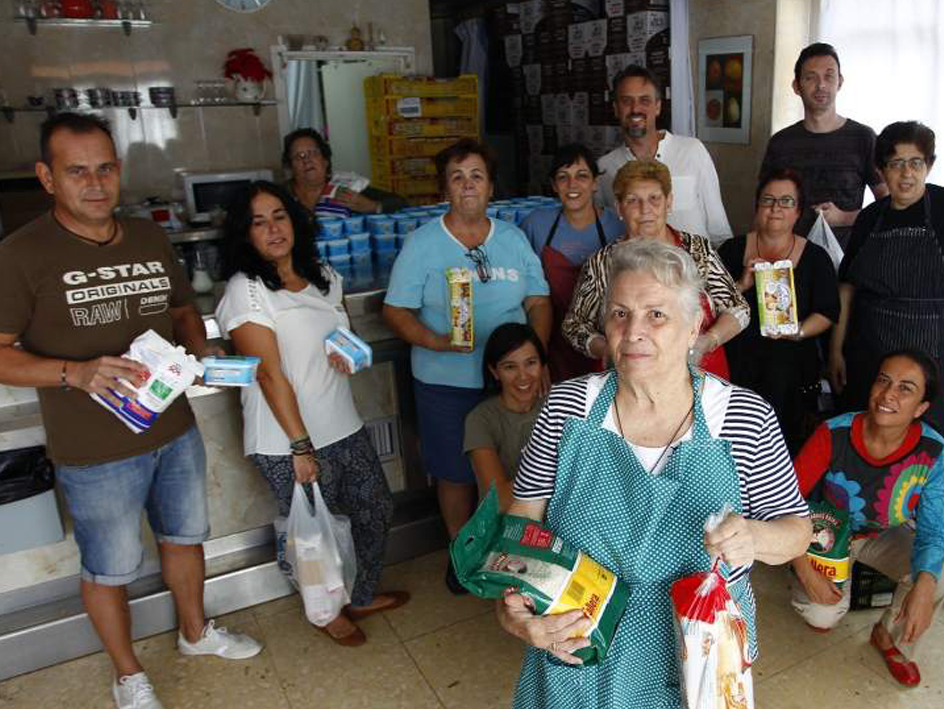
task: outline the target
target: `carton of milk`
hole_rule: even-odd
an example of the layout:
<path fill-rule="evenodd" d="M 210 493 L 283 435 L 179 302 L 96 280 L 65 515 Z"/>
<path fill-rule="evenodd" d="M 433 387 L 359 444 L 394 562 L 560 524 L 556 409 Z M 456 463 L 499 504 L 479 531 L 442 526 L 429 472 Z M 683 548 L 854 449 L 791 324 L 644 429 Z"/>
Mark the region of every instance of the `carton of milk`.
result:
<path fill-rule="evenodd" d="M 329 354 L 335 353 L 342 357 L 347 363 L 351 373 L 363 370 L 372 366 L 372 348 L 365 342 L 347 328 L 339 327 L 328 336 L 325 341 L 325 349 Z"/>
<path fill-rule="evenodd" d="M 151 329 L 136 338 L 123 356 L 141 363 L 149 370 L 149 377 L 138 387 L 126 380 L 120 380 L 122 384 L 137 392 L 134 397 L 128 397 L 113 389 L 109 390 L 121 403 L 116 405 L 96 394 L 89 394 L 93 399 L 116 415 L 126 426 L 136 433 L 147 431 L 166 408 L 193 383 L 195 378 L 204 375 L 204 366 L 180 346 L 175 347 Z"/>

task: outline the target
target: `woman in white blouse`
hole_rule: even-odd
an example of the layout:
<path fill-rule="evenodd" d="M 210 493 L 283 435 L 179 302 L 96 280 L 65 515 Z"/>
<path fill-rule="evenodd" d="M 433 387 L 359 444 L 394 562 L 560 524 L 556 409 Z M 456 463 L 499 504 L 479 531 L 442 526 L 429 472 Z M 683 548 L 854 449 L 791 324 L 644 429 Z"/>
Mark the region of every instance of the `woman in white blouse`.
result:
<path fill-rule="evenodd" d="M 330 510 L 350 517 L 358 566 L 351 607 L 321 630 L 340 645 L 360 645 L 367 639 L 354 622 L 374 612 L 395 608 L 409 600 L 404 592 L 376 593 L 393 506 L 391 494 L 378 458 L 354 404 L 345 364 L 339 357 L 326 355 L 323 341 L 337 327 L 350 325 L 342 303 L 342 279 L 334 270 L 318 261 L 314 247 L 314 228 L 283 188 L 263 181 L 253 183 L 244 196 L 232 205 L 227 216 L 225 250 L 228 285 L 216 312 L 219 324 L 240 354 L 260 357 L 256 383 L 242 390 L 245 453 L 259 469 L 278 499 L 280 515 L 288 515 L 295 483 L 318 483 Z"/>

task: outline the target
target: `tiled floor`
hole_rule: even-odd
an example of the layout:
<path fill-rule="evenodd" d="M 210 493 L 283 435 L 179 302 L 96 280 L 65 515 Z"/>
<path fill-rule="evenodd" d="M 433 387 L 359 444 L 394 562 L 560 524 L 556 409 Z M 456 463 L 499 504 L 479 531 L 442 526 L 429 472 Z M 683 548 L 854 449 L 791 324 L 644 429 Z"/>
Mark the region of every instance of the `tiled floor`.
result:
<path fill-rule="evenodd" d="M 358 649 L 340 648 L 306 625 L 297 595 L 226 616 L 220 623 L 262 638 L 267 648 L 260 656 L 246 662 L 227 662 L 211 658 L 183 658 L 176 653 L 172 632 L 140 641 L 136 647 L 167 709 L 239 708 L 298 709 L 313 707 L 339 709 L 376 709 L 407 707 L 421 709 L 485 709 L 509 706 L 523 647 L 499 629 L 488 601 L 450 596 L 441 581 L 446 552 L 440 552 L 388 568 L 383 585 L 410 590 L 414 599 L 402 609 L 373 617 L 362 623 L 370 642 Z M 944 619 L 936 620 L 921 658 L 924 681 L 921 687 L 904 691 L 890 679 L 877 653 L 868 644 L 869 629 L 878 612 L 854 612 L 833 632 L 824 636 L 810 632 L 790 610 L 784 570 L 759 565 L 754 576 L 758 599 L 761 658 L 755 668 L 756 704 L 759 709 L 790 709 L 813 706 L 927 709 L 944 707 Z M 9 709 L 68 707 L 73 709 L 112 708 L 109 691 L 111 677 L 108 659 L 98 654 L 0 683 L 0 708 Z"/>

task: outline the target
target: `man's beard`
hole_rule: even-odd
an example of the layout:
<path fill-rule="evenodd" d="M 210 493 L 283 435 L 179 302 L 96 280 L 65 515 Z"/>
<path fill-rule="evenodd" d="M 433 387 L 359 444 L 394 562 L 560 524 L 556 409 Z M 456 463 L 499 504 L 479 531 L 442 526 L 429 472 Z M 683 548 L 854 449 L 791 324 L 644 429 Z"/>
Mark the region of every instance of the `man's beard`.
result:
<path fill-rule="evenodd" d="M 637 139 L 643 137 L 647 134 L 648 130 L 647 126 L 644 124 L 640 126 L 624 126 L 624 133 L 626 137 Z"/>

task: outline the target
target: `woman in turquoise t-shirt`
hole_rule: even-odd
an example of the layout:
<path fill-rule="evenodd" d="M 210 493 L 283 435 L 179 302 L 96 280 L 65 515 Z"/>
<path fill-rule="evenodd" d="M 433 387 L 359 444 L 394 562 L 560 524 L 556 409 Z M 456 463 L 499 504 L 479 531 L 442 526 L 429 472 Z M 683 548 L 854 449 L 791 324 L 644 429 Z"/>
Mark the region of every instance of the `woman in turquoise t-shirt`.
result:
<path fill-rule="evenodd" d="M 521 231 L 510 223 L 489 218 L 486 210 L 493 193 L 496 164 L 487 147 L 471 139 L 464 139 L 436 155 L 438 181 L 451 208 L 442 218 L 426 223 L 408 237 L 392 271 L 384 307 L 384 319 L 393 332 L 413 346 L 411 357 L 423 463 L 427 473 L 436 479 L 439 504 L 450 538 L 454 538 L 474 509 L 477 500 L 475 476 L 463 451 L 464 417 L 482 400 L 482 346 L 496 327 L 504 322 L 529 322 L 545 345 L 551 332 L 551 311 L 548 288 L 539 261 Z M 451 316 L 446 271 L 451 268 L 466 268 L 471 272 L 474 343 L 472 349 L 451 344 Z M 449 567 L 446 584 L 456 593 L 464 592 Z"/>

